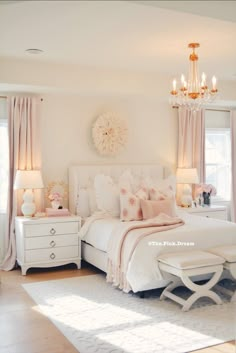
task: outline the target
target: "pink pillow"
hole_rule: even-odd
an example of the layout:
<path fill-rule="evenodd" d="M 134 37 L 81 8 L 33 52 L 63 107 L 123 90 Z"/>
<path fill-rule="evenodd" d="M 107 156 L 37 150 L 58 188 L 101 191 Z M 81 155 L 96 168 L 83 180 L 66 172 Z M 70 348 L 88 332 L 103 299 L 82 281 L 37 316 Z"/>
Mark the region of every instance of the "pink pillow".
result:
<path fill-rule="evenodd" d="M 169 186 L 165 188 L 155 187 L 156 186 L 149 188 L 150 200 L 161 200 L 170 199 L 174 197 L 174 192 L 172 187 L 170 186 Z"/>
<path fill-rule="evenodd" d="M 171 217 L 175 217 L 176 216 L 175 207 L 175 203 L 173 199 L 166 199 L 164 200 L 157 201 L 149 200 L 141 200 L 141 206 L 143 217 L 143 219 L 149 219 L 159 215 L 160 213 L 164 213 Z"/>
<path fill-rule="evenodd" d="M 131 192 L 131 191 L 124 187 L 120 189 L 120 217 L 121 221 L 127 221 L 142 220 L 143 218 L 141 206 L 140 201 L 143 200 L 147 200 L 148 198 L 148 193 L 147 189 L 143 188 L 140 188 L 135 194 Z"/>

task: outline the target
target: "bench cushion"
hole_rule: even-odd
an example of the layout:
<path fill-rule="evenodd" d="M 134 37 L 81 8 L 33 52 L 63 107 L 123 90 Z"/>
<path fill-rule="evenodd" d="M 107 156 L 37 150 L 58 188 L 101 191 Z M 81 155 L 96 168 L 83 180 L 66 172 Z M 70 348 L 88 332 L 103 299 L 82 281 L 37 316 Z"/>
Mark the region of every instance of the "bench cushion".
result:
<path fill-rule="evenodd" d="M 185 251 L 187 252 L 173 253 L 169 253 L 163 254 L 158 257 L 158 261 L 179 269 L 191 269 L 201 267 L 213 266 L 216 265 L 222 264 L 226 261 L 223 258 L 214 254 L 202 251 L 188 251 L 190 252 Z"/>
<path fill-rule="evenodd" d="M 226 261 L 231 263 L 236 262 L 236 245 L 232 245 L 228 246 L 221 246 L 207 250 L 210 252 L 219 256 L 223 257 Z"/>

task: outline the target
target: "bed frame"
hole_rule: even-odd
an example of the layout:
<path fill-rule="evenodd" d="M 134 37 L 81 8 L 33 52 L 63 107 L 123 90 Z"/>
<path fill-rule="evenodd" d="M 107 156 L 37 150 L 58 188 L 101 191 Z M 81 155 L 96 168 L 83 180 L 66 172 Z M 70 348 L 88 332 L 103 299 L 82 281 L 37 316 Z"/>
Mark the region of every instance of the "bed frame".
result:
<path fill-rule="evenodd" d="M 76 214 L 76 209 L 77 199 L 79 192 L 79 187 L 84 187 L 88 186 L 92 181 L 92 184 L 96 175 L 101 173 L 106 175 L 110 175 L 114 180 L 118 180 L 120 175 L 127 169 L 131 171 L 134 175 L 141 176 L 148 176 L 157 178 L 162 179 L 167 176 L 168 172 L 169 171 L 162 166 L 157 164 L 133 164 L 135 165 L 125 164 L 114 165 L 108 164 L 110 165 L 81 165 L 71 166 L 69 169 L 69 209 L 72 214 Z M 90 245 L 82 241 L 82 259 L 98 268 L 106 273 L 107 253 L 97 249 Z"/>
<path fill-rule="evenodd" d="M 134 175 L 141 176 L 148 176 L 155 177 L 159 179 L 162 179 L 166 177 L 171 173 L 169 169 L 157 164 L 140 164 L 138 165 L 122 164 L 120 165 L 81 165 L 71 166 L 69 169 L 69 209 L 72 214 L 76 214 L 76 210 L 77 198 L 79 191 L 79 187 L 85 187 L 92 183 L 93 183 L 95 175 L 102 173 L 106 175 L 109 175 L 115 179 L 113 180 L 118 180 L 119 176 L 127 169 L 131 171 Z M 82 241 L 82 259 L 89 263 L 93 265 L 104 272 L 106 272 L 107 257 L 107 253 L 97 249 L 86 242 Z M 169 280 L 160 280 L 157 288 L 162 288 L 166 286 L 169 282 Z M 202 280 L 210 278 L 205 275 L 193 277 L 193 280 Z"/>

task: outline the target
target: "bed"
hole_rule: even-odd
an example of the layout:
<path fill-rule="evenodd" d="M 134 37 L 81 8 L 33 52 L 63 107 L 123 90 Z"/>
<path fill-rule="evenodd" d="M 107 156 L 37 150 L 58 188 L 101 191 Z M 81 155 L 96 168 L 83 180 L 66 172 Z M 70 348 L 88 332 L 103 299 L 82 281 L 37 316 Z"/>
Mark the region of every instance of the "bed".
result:
<path fill-rule="evenodd" d="M 169 281 L 162 276 L 158 267 L 157 261 L 158 255 L 167 252 L 174 252 L 201 249 L 205 249 L 221 245 L 229 245 L 236 244 L 236 224 L 230 222 L 202 217 L 199 223 L 199 216 L 195 216 L 181 210 L 177 210 L 177 217 L 184 221 L 184 225 L 166 231 L 154 232 L 141 239 L 133 251 L 128 263 L 126 271 L 126 276 L 129 286 L 124 288 L 121 286 L 124 291 L 129 291 L 138 292 L 158 288 L 165 287 Z M 123 222 L 117 217 L 100 214 L 95 212 L 95 214 L 86 220 L 81 230 L 82 246 L 82 259 L 107 273 L 107 265 L 109 261 L 108 255 L 110 242 L 115 240 L 111 238 L 118 227 L 127 227 L 131 224 L 139 224 L 143 221 L 131 222 Z M 69 168 L 69 204 L 70 212 L 74 214 L 78 213 L 78 199 L 83 202 L 80 196 L 85 189 L 92 188 L 95 176 L 99 174 L 109 175 L 116 181 L 123 172 L 128 169 L 135 175 L 149 176 L 153 178 L 164 179 L 168 174 L 168 170 L 159 165 L 150 165 L 86 165 L 74 166 Z M 130 238 L 135 237 L 140 230 L 132 230 L 130 233 Z M 130 246 L 127 241 L 127 248 Z"/>

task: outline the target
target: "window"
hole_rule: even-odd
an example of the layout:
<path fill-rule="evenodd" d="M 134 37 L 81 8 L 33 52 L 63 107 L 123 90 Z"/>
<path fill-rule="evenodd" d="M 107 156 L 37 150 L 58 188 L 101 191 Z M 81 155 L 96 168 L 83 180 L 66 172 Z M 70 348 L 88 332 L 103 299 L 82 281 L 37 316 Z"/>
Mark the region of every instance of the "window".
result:
<path fill-rule="evenodd" d="M 221 128 L 206 128 L 205 135 L 205 156 L 206 178 L 206 183 L 211 184 L 215 186 L 217 190 L 217 198 L 226 200 L 230 200 L 231 186 L 231 149 L 230 128 Z"/>
<path fill-rule="evenodd" d="M 8 154 L 8 133 L 7 120 L 5 119 L 0 119 L 0 213 L 4 213 L 6 212 L 7 204 L 8 182 L 8 170 L 9 166 L 8 159 L 9 155 Z"/>

